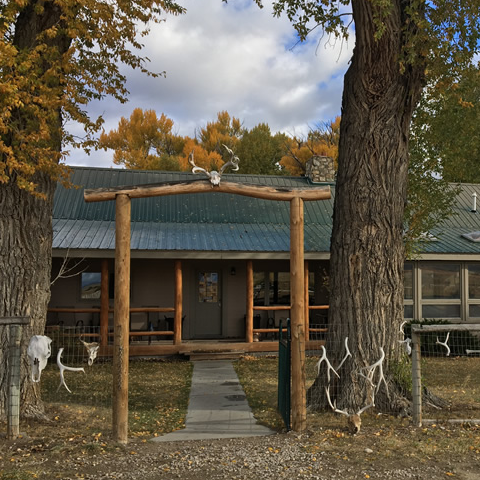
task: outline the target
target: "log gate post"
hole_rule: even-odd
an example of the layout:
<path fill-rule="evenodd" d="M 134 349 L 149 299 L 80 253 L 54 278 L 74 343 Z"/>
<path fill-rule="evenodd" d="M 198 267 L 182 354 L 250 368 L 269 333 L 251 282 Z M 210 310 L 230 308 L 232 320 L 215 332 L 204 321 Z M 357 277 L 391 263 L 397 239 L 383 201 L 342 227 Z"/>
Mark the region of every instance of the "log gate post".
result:
<path fill-rule="evenodd" d="M 305 431 L 306 427 L 306 385 L 305 362 L 305 312 L 304 259 L 304 201 L 298 197 L 291 200 L 290 205 L 290 279 L 291 301 L 291 348 L 292 382 L 291 400 L 292 412 L 292 429 L 297 432 Z"/>
<path fill-rule="evenodd" d="M 246 342 L 251 343 L 253 342 L 253 310 L 254 296 L 253 273 L 253 264 L 252 260 L 247 260 L 246 265 L 247 290 L 246 299 Z"/>
<path fill-rule="evenodd" d="M 130 257 L 131 201 L 128 195 L 119 193 L 116 197 L 116 224 L 115 257 L 115 287 L 114 310 L 114 345 L 113 368 L 113 437 L 116 442 L 126 444 L 128 436 L 128 387 L 129 355 L 129 327 L 130 293 Z"/>
<path fill-rule="evenodd" d="M 174 324 L 174 344 L 177 345 L 181 344 L 182 340 L 182 306 L 183 300 L 182 277 L 182 265 L 180 260 L 176 260 L 174 270 L 175 268 L 175 301 Z"/>

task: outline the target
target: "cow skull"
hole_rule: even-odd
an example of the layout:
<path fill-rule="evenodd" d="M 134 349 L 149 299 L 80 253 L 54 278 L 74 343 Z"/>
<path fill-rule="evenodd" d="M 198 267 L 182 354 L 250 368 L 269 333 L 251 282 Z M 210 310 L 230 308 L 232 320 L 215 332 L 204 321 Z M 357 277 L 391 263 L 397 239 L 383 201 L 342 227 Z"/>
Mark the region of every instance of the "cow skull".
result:
<path fill-rule="evenodd" d="M 37 383 L 40 381 L 42 370 L 46 367 L 48 359 L 51 354 L 51 347 L 52 339 L 46 336 L 40 335 L 35 335 L 31 337 L 27 350 L 27 354 L 31 368 L 31 376 L 32 382 Z"/>
<path fill-rule="evenodd" d="M 89 343 L 82 340 L 79 340 L 82 342 L 86 349 L 88 354 L 88 365 L 91 366 L 96 358 L 100 347 L 99 343 L 95 342 L 93 342 Z"/>

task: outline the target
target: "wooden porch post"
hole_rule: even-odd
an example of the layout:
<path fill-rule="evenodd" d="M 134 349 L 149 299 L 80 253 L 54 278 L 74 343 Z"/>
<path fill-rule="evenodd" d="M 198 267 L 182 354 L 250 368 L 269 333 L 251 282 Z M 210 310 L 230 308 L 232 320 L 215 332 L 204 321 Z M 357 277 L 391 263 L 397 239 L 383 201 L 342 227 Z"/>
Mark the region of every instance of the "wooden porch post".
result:
<path fill-rule="evenodd" d="M 246 265 L 246 279 L 247 283 L 246 308 L 246 343 L 253 343 L 253 304 L 254 298 L 253 289 L 253 264 L 252 260 L 247 260 Z"/>
<path fill-rule="evenodd" d="M 305 322 L 304 251 L 304 216 L 303 199 L 296 197 L 291 200 L 290 205 L 290 274 L 291 296 L 291 333 L 292 339 L 291 348 L 292 380 L 291 400 L 292 412 L 292 429 L 297 432 L 306 431 L 306 388 L 305 365 Z"/>
<path fill-rule="evenodd" d="M 120 443 L 126 444 L 128 435 L 128 378 L 129 356 L 129 319 L 130 297 L 130 241 L 131 219 L 131 201 L 128 195 L 119 193 L 116 197 L 116 223 L 115 276 L 114 321 L 113 382 L 113 413 L 112 417 L 113 423 L 112 427 L 114 440 Z"/>
<path fill-rule="evenodd" d="M 174 326 L 174 344 L 177 345 L 182 343 L 182 306 L 183 302 L 182 279 L 182 265 L 180 260 L 175 260 L 175 303 Z"/>
<path fill-rule="evenodd" d="M 308 261 L 304 261 L 304 288 L 305 300 L 304 298 L 305 306 L 305 341 L 308 341 L 310 337 L 309 330 L 309 265 Z"/>
<path fill-rule="evenodd" d="M 101 295 L 100 318 L 100 343 L 102 347 L 107 346 L 108 342 L 108 327 L 109 305 L 109 282 L 108 259 L 102 259 L 101 266 Z"/>

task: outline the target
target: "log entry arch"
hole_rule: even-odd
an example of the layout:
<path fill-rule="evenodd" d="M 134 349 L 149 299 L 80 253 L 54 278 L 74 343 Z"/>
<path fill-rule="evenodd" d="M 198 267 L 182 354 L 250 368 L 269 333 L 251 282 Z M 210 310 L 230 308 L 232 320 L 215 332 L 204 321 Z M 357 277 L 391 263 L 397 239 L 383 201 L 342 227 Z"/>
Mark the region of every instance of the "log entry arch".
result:
<path fill-rule="evenodd" d="M 131 199 L 182 194 L 205 193 L 221 193 L 241 195 L 268 200 L 290 202 L 290 270 L 291 304 L 292 360 L 292 430 L 299 432 L 304 431 L 306 427 L 305 342 L 305 306 L 304 233 L 304 201 L 316 201 L 329 199 L 331 195 L 329 187 L 301 189 L 277 188 L 258 185 L 250 185 L 226 181 L 214 186 L 208 179 L 195 180 L 110 188 L 84 189 L 84 200 L 88 202 L 116 201 L 116 211 L 115 268 L 120 268 L 123 279 L 116 287 L 114 302 L 114 352 L 113 407 L 113 425 L 114 439 L 120 443 L 127 443 L 128 419 L 128 372 L 129 352 L 128 336 L 129 332 L 129 312 L 128 303 L 130 287 L 130 240 Z M 176 276 L 181 274 L 176 266 Z M 181 333 L 175 329 L 177 338 Z"/>

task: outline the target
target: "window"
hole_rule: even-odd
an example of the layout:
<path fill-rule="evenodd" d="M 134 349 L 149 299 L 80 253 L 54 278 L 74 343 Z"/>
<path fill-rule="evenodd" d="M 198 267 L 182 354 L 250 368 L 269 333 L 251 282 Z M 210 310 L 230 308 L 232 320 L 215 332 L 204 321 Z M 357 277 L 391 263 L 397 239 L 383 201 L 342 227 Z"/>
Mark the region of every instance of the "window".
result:
<path fill-rule="evenodd" d="M 468 317 L 476 318 L 480 318 L 480 264 L 467 264 L 468 278 Z"/>
<path fill-rule="evenodd" d="M 406 262 L 404 273 L 404 319 L 418 318 L 429 319 L 446 319 L 452 321 L 462 320 L 480 323 L 480 262 L 476 263 L 460 262 L 455 263 L 429 262 Z"/>
<path fill-rule="evenodd" d="M 290 305 L 290 272 L 253 272 L 254 296 L 254 305 L 260 306 L 269 305 Z M 313 305 L 315 302 L 315 276 L 314 272 L 309 272 L 309 303 Z"/>
<path fill-rule="evenodd" d="M 254 305 L 260 306 L 264 306 L 265 304 L 266 280 L 266 276 L 264 272 L 254 272 L 253 275 Z"/>
<path fill-rule="evenodd" d="M 414 315 L 414 309 L 413 305 L 414 297 L 414 271 L 413 264 L 407 262 L 404 267 L 404 318 L 409 319 L 413 319 Z"/>
<path fill-rule="evenodd" d="M 315 303 L 315 276 L 314 272 L 309 272 L 308 285 L 309 305 L 314 305 Z"/>
<path fill-rule="evenodd" d="M 407 300 L 413 300 L 413 264 L 409 264 L 407 263 L 404 267 L 404 299 Z"/>
<path fill-rule="evenodd" d="M 101 295 L 101 272 L 81 272 L 81 299 L 100 299 Z"/>
<path fill-rule="evenodd" d="M 269 274 L 269 305 L 290 305 L 290 272 L 273 272 Z"/>
<path fill-rule="evenodd" d="M 461 318 L 461 300 L 460 275 L 461 269 L 459 264 L 439 264 L 427 265 L 425 264 L 421 266 L 421 286 L 422 318 Z"/>
<path fill-rule="evenodd" d="M 438 300 L 443 299 L 460 299 L 460 265 L 444 264 L 446 265 L 435 265 L 422 267 L 422 299 L 434 299 Z"/>
<path fill-rule="evenodd" d="M 214 272 L 200 272 L 199 275 L 199 292 L 198 301 L 201 303 L 217 303 L 219 300 L 219 284 L 218 273 Z"/>

